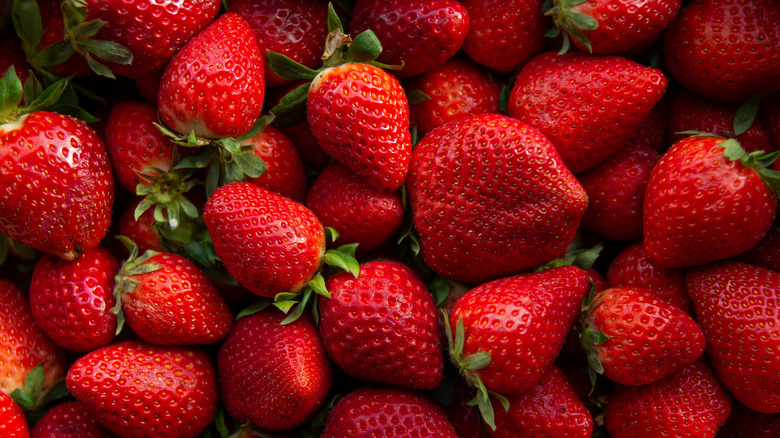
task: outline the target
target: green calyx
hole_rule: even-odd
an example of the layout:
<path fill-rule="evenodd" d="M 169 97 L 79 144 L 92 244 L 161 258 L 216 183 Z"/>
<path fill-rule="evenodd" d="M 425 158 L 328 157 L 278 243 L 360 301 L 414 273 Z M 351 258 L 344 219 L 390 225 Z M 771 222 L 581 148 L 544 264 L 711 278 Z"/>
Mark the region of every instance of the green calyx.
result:
<path fill-rule="evenodd" d="M 588 372 L 591 384 L 591 394 L 595 388 L 596 379 L 598 374 L 603 374 L 604 370 L 602 365 L 598 359 L 594 346 L 600 345 L 606 342 L 610 338 L 607 334 L 601 330 L 595 331 L 589 328 L 588 320 L 591 311 L 601 303 L 601 300 L 596 300 L 596 291 L 595 284 L 589 279 L 590 290 L 588 295 L 586 295 L 581 304 L 579 328 L 581 345 L 586 353 L 588 365 Z"/>
<path fill-rule="evenodd" d="M 587 48 L 590 53 L 592 53 L 592 46 L 586 32 L 594 30 L 598 28 L 598 23 L 594 18 L 589 15 L 572 11 L 571 7 L 587 1 L 588 0 L 546 0 L 543 7 L 544 15 L 552 18 L 554 25 L 545 35 L 550 38 L 558 37 L 562 32 L 563 42 L 559 54 L 566 53 L 570 48 L 570 37 Z"/>
<path fill-rule="evenodd" d="M 133 241 L 125 236 L 117 236 L 118 240 L 123 243 L 130 253 L 128 257 L 123 263 L 118 273 L 115 277 L 115 284 L 113 292 L 116 304 L 109 311 L 117 316 L 117 323 L 116 336 L 120 333 L 124 325 L 125 319 L 122 307 L 122 300 L 125 294 L 133 293 L 140 283 L 138 280 L 132 277 L 156 271 L 162 268 L 161 264 L 151 263 L 144 263 L 150 258 L 159 253 L 154 251 L 148 250 L 139 256 L 139 248 Z"/>
<path fill-rule="evenodd" d="M 723 153 L 730 161 L 738 161 L 744 166 L 753 170 L 759 174 L 768 187 L 780 197 L 780 172 L 770 168 L 775 161 L 780 157 L 780 151 L 769 153 L 762 151 L 756 151 L 748 153 L 744 150 L 736 139 L 730 138 L 722 141 L 719 145 L 724 149 Z"/>
<path fill-rule="evenodd" d="M 47 110 L 56 111 L 56 106 L 62 99 L 68 85 L 68 79 L 62 79 L 44 89 L 42 84 L 31 74 L 25 84 L 22 84 L 13 66 L 11 65 L 0 80 L 0 125 L 18 120 L 22 116 L 37 111 Z"/>
<path fill-rule="evenodd" d="M 199 213 L 196 207 L 183 195 L 195 186 L 201 184 L 201 181 L 190 179 L 193 171 L 166 171 L 158 168 L 150 167 L 141 172 L 137 172 L 138 176 L 146 182 L 136 185 L 136 195 L 144 197 L 134 211 L 134 219 L 137 220 L 148 210 L 154 206 L 154 218 L 156 222 L 168 222 L 170 229 L 176 229 L 182 221 L 182 213 L 190 218 L 197 218 Z"/>

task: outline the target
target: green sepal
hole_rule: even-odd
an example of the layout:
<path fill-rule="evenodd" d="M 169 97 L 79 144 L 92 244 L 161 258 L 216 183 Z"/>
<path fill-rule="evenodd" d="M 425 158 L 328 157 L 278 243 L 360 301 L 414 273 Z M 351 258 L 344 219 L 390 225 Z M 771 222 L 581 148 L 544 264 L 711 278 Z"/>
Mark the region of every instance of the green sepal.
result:
<path fill-rule="evenodd" d="M 37 0 L 13 0 L 12 9 L 12 22 L 17 34 L 21 40 L 23 50 L 27 56 L 36 51 L 42 39 L 42 35 L 43 29 L 42 24 L 42 20 Z"/>
<path fill-rule="evenodd" d="M 266 54 L 267 63 L 271 71 L 281 78 L 294 81 L 303 80 L 311 81 L 319 72 L 303 65 L 284 55 L 273 51 L 268 51 Z"/>
<path fill-rule="evenodd" d="M 10 395 L 24 411 L 33 411 L 38 405 L 39 398 L 45 381 L 45 375 L 44 362 L 41 362 L 29 370 L 25 377 L 23 388 L 16 388 Z"/>
<path fill-rule="evenodd" d="M 592 48 L 591 43 L 584 31 L 591 31 L 597 29 L 599 26 L 597 21 L 589 15 L 571 11 L 570 7 L 581 3 L 585 0 L 553 0 L 552 5 L 548 2 L 545 3 L 544 15 L 552 18 L 555 27 L 546 32 L 545 36 L 551 38 L 555 38 L 562 33 L 563 37 L 562 46 L 558 54 L 566 53 L 570 48 L 570 38 L 576 41 L 587 48 L 588 52 L 592 53 Z"/>
<path fill-rule="evenodd" d="M 419 255 L 420 251 L 420 247 L 419 238 L 413 226 L 411 215 L 407 215 L 402 226 L 400 230 L 399 236 L 395 243 L 399 244 L 399 245 L 405 241 L 407 241 L 411 252 L 413 256 Z"/>
<path fill-rule="evenodd" d="M 272 304 L 272 300 L 265 299 L 251 305 L 247 307 L 242 310 L 236 315 L 235 320 L 237 320 L 243 317 L 251 315 L 261 311 L 268 307 Z"/>
<path fill-rule="evenodd" d="M 275 118 L 275 114 L 268 114 L 259 117 L 255 122 L 250 130 L 244 134 L 236 138 L 236 140 L 250 139 L 260 134 L 264 131 L 266 127 L 272 123 Z"/>
<path fill-rule="evenodd" d="M 433 100 L 430 96 L 421 90 L 415 89 L 410 91 L 406 94 L 407 100 L 410 105 L 414 105 L 419 104 L 423 102 Z"/>
<path fill-rule="evenodd" d="M 736 139 L 731 138 L 723 141 L 719 145 L 725 149 L 723 153 L 730 161 L 736 161 L 740 160 L 747 155 L 746 151 L 742 148 L 740 144 Z"/>
<path fill-rule="evenodd" d="M 49 66 L 62 64 L 68 60 L 75 52 L 73 45 L 67 41 L 63 40 L 54 43 L 29 58 L 29 62 L 30 64 L 39 68 L 44 68 Z"/>
<path fill-rule="evenodd" d="M 375 61 L 382 51 L 382 45 L 375 33 L 369 29 L 357 35 L 350 44 L 345 56 L 345 62 L 367 63 Z"/>
<path fill-rule="evenodd" d="M 312 297 L 313 293 L 312 288 L 307 288 L 302 292 L 300 302 L 295 305 L 285 318 L 280 322 L 280 325 L 286 325 L 291 323 L 297 320 L 303 313 Z"/>
<path fill-rule="evenodd" d="M 23 90 L 24 98 L 24 102 L 31 102 L 33 101 L 44 92 L 44 87 L 31 70 L 28 74 L 28 77 L 24 84 Z"/>
<path fill-rule="evenodd" d="M 132 277 L 153 272 L 162 268 L 160 264 L 153 263 L 145 264 L 147 260 L 159 252 L 148 250 L 143 253 L 145 254 L 139 256 L 139 248 L 132 240 L 125 236 L 121 235 L 115 237 L 129 250 L 129 255 L 114 278 L 115 284 L 113 291 L 113 295 L 115 299 L 115 304 L 109 311 L 117 316 L 117 328 L 114 335 L 120 335 L 126 321 L 122 307 L 122 301 L 125 294 L 132 293 L 141 283 Z"/>
<path fill-rule="evenodd" d="M 468 356 L 460 361 L 460 365 L 462 369 L 472 371 L 479 370 L 484 368 L 489 365 L 491 361 L 491 357 L 490 353 L 481 351 Z"/>
<path fill-rule="evenodd" d="M 356 278 L 358 278 L 360 269 L 359 263 L 353 255 L 339 249 L 332 249 L 325 252 L 323 256 L 323 260 L 326 265 L 338 267 L 352 274 Z"/>
<path fill-rule="evenodd" d="M 495 413 L 490 398 L 491 392 L 488 391 L 479 377 L 474 377 L 472 384 L 477 390 L 476 396 L 470 401 L 466 403 L 471 406 L 477 406 L 483 420 L 493 432 L 496 430 L 495 419 Z M 509 406 L 508 401 L 504 409 L 508 410 Z"/>
<path fill-rule="evenodd" d="M 0 115 L 10 113 L 12 110 L 17 108 L 21 102 L 24 95 L 24 88 L 17 74 L 13 65 L 11 65 L 0 80 Z"/>
<path fill-rule="evenodd" d="M 739 136 L 747 131 L 753 123 L 759 112 L 760 94 L 754 94 L 745 102 L 739 107 L 735 115 L 733 123 L 733 128 L 735 136 Z"/>
<path fill-rule="evenodd" d="M 292 90 L 283 97 L 278 104 L 269 111 L 274 114 L 279 114 L 292 112 L 304 108 L 308 97 L 308 94 L 311 83 L 307 82 Z"/>
<path fill-rule="evenodd" d="M 340 234 L 338 231 L 331 227 L 325 227 L 324 230 L 326 241 L 333 242 L 334 242 L 339 238 Z"/>
<path fill-rule="evenodd" d="M 309 282 L 309 287 L 317 294 L 323 296 L 327 298 L 331 298 L 331 294 L 327 289 L 324 278 L 321 273 L 317 273 Z"/>
<path fill-rule="evenodd" d="M 535 270 L 535 272 L 543 271 L 551 268 L 572 265 L 586 271 L 592 267 L 603 249 L 603 244 L 599 243 L 594 246 L 595 247 L 570 251 L 562 258 L 553 260 Z"/>
<path fill-rule="evenodd" d="M 65 92 L 68 86 L 68 79 L 61 79 L 47 88 L 31 102 L 25 102 L 26 104 L 25 112 L 29 113 L 32 112 L 50 108 L 56 103 L 58 102 Z"/>
<path fill-rule="evenodd" d="M 340 30 L 343 34 L 344 28 L 342 22 L 335 10 L 333 4 L 329 1 L 328 8 L 328 15 L 327 19 L 328 33 L 332 32 L 336 29 Z"/>
<path fill-rule="evenodd" d="M 447 279 L 440 276 L 436 276 L 428 283 L 427 287 L 429 292 L 433 298 L 435 304 L 437 308 L 442 308 L 450 296 L 451 286 Z"/>

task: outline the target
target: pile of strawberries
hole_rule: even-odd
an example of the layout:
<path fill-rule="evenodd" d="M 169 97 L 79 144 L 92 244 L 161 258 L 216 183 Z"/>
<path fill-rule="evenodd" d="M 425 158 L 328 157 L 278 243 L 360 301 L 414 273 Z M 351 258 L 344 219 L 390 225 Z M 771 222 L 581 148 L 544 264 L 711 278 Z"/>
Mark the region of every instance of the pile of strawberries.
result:
<path fill-rule="evenodd" d="M 0 434 L 3 438 L 390 437 L 734 438 L 780 436 L 780 1 L 765 0 L 347 0 L 331 4 L 324 0 L 13 0 L 0 14 L 0 365 Z"/>

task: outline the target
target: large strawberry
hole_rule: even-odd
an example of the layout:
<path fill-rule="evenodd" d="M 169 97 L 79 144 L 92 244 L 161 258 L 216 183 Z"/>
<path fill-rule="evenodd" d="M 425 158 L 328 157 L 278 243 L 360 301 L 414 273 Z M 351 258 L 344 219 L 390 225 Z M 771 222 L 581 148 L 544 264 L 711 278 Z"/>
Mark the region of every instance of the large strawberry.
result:
<path fill-rule="evenodd" d="M 518 74 L 509 97 L 509 115 L 538 128 L 555 146 L 566 164 L 573 173 L 579 173 L 591 168 L 625 145 L 665 92 L 667 81 L 662 72 L 619 56 L 601 56 L 572 51 L 562 55 L 550 51 L 533 58 Z"/>
<path fill-rule="evenodd" d="M 732 395 L 753 410 L 766 413 L 780 413 L 780 382 L 777 377 L 780 370 L 780 357 L 776 353 L 780 345 L 780 327 L 777 322 L 777 308 L 780 297 L 780 273 L 740 262 L 726 261 L 698 267 L 689 271 L 686 281 L 688 293 L 694 304 L 697 318 L 704 332 L 707 345 L 707 352 L 717 375 Z"/>
<path fill-rule="evenodd" d="M 518 273 L 536 268 L 562 255 L 573 237 L 587 204 L 587 197 L 584 190 L 564 165 L 554 147 L 539 131 L 517 120 L 500 115 L 484 114 L 446 123 L 426 135 L 414 149 L 408 184 L 414 227 L 419 235 L 422 260 L 438 274 L 457 281 L 474 283 Z"/>
<path fill-rule="evenodd" d="M 213 419 L 216 412 L 218 400 L 218 389 L 214 365 L 210 357 L 195 347 L 168 347 L 156 346 L 137 341 L 123 341 L 108 345 L 79 358 L 68 371 L 66 383 L 71 394 L 81 403 L 92 417 L 107 429 L 125 438 L 157 438 L 170 437 L 193 438 L 199 435 Z"/>
<path fill-rule="evenodd" d="M 331 366 L 312 320 L 304 316 L 287 325 L 280 324 L 285 315 L 272 307 L 240 318 L 219 351 L 218 368 L 222 399 L 228 412 L 241 423 L 249 421 L 261 428 L 271 430 L 287 430 L 303 424 L 321 407 L 333 384 Z"/>
<path fill-rule="evenodd" d="M 0 391 L 0 432 L 4 438 L 29 438 L 30 436 L 28 423 L 20 406 L 9 396 Z"/>
<path fill-rule="evenodd" d="M 710 136 L 691 136 L 676 143 L 661 158 L 652 171 L 646 190 L 643 211 L 644 248 L 648 259 L 652 264 L 664 267 L 685 267 L 733 257 L 753 247 L 767 232 L 775 215 L 780 178 L 768 171 L 757 155 L 745 153 L 736 141 Z"/>
<path fill-rule="evenodd" d="M 31 432 L 31 438 L 116 438 L 116 435 L 110 432 L 98 423 L 87 411 L 82 403 L 72 400 L 63 402 L 52 407 L 36 422 Z"/>

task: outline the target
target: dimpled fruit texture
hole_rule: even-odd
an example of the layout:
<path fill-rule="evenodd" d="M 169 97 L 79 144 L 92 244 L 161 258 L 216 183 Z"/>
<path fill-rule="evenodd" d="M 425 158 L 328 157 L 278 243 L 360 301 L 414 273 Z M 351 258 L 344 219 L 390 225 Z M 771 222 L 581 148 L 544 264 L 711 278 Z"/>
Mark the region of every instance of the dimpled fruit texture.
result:
<path fill-rule="evenodd" d="M 9 396 L 0 391 L 0 434 L 5 438 L 29 438 L 29 427 L 23 411 L 15 401 Z"/>
<path fill-rule="evenodd" d="M 103 427 L 89 414 L 81 403 L 77 401 L 65 401 L 50 408 L 35 424 L 29 438 L 116 438 L 116 435 L 110 432 Z"/>
<path fill-rule="evenodd" d="M 364 387 L 345 396 L 334 406 L 327 418 L 322 438 L 377 438 L 398 436 L 440 438 L 457 438 L 456 433 L 439 406 L 422 395 L 404 389 L 389 387 Z"/>

